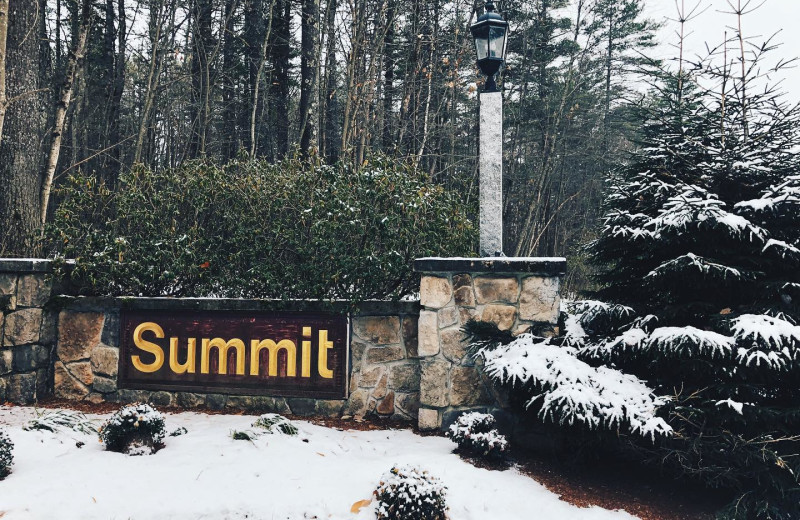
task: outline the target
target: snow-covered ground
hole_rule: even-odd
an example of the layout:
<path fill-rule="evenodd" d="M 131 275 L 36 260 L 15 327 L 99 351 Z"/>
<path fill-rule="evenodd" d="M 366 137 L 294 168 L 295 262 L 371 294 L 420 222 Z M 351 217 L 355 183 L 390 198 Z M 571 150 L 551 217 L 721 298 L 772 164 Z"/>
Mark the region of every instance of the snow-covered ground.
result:
<path fill-rule="evenodd" d="M 263 519 L 267 520 L 300 519 L 375 519 L 374 502 L 357 513 L 350 513 L 352 504 L 370 497 L 382 474 L 394 464 L 415 464 L 430 471 L 447 485 L 450 520 L 529 520 L 618 520 L 635 518 L 624 512 L 571 506 L 533 480 L 514 470 L 491 471 L 474 467 L 450 452 L 456 446 L 446 438 L 419 436 L 404 430 L 368 431 L 342 431 L 299 421 L 300 436 L 264 435 L 253 442 L 230 439 L 231 429 L 248 430 L 256 416 L 206 415 L 198 413 L 166 414 L 167 432 L 182 426 L 188 429 L 187 435 L 165 438 L 166 447 L 154 455 L 134 457 L 105 451 L 95 436 L 67 430 L 56 433 L 22 430 L 22 426 L 35 415 L 33 408 L 0 406 L 0 424 L 15 442 L 13 473 L 0 483 L 0 516 L 4 520 L 31 519 Z M 88 416 L 100 425 L 103 416 Z"/>

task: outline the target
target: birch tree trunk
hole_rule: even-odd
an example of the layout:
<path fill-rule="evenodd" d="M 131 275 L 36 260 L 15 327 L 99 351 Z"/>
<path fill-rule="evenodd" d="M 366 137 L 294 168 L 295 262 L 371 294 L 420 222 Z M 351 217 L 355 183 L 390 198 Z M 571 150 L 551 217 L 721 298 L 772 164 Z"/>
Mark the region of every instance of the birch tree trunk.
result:
<path fill-rule="evenodd" d="M 68 59 L 67 70 L 62 86 L 61 95 L 56 107 L 55 123 L 52 135 L 52 141 L 49 152 L 40 197 L 40 223 L 42 230 L 46 220 L 52 184 L 59 159 L 64 128 L 66 119 L 66 115 L 71 103 L 77 76 L 82 69 L 82 64 L 85 57 L 92 16 L 92 7 L 91 0 L 83 0 L 81 15 L 80 29 Z"/>

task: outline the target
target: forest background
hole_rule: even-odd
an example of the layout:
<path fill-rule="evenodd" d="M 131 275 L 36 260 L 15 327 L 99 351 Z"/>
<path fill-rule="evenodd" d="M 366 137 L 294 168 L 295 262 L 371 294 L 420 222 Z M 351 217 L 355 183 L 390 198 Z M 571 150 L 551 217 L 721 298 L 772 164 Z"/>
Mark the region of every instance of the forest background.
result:
<path fill-rule="evenodd" d="M 9 0 L 0 0 L 0 20 L 11 9 L 5 46 L 0 35 L 0 99 L 0 219 L 0 256 L 30 256 L 42 254 L 36 238 L 59 204 L 56 188 L 79 169 L 116 190 L 120 176 L 139 164 L 152 169 L 175 168 L 195 158 L 219 164 L 248 155 L 275 162 L 293 153 L 359 165 L 375 151 L 409 160 L 435 183 L 457 192 L 471 213 L 477 210 L 477 94 L 480 82 L 468 28 L 482 11 L 482 2 L 459 0 Z M 500 78 L 505 97 L 504 250 L 510 256 L 569 256 L 568 292 L 587 288 L 591 284 L 582 246 L 595 236 L 602 205 L 604 176 L 626 158 L 635 145 L 640 124 L 634 116 L 637 107 L 652 102 L 646 91 L 669 65 L 661 57 L 682 55 L 686 63 L 695 58 L 679 48 L 701 16 L 732 10 L 726 2 L 661 2 L 646 7 L 644 0 L 506 0 L 499 7 L 511 25 L 507 64 Z M 736 30 L 708 35 L 709 47 L 700 52 L 735 61 Z M 671 37 L 678 47 L 665 49 L 663 41 Z"/>

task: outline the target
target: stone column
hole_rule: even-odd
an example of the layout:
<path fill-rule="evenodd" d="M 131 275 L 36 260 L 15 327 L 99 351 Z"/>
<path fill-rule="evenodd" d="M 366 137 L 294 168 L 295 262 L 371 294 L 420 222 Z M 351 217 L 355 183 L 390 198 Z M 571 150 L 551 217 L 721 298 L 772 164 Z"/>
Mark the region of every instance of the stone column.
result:
<path fill-rule="evenodd" d="M 566 268 L 566 260 L 562 258 L 534 258 L 514 259 L 497 257 L 492 258 L 458 259 L 427 258 L 415 260 L 414 269 L 421 274 L 420 311 L 418 327 L 418 355 L 420 359 L 420 404 L 418 423 L 421 430 L 444 429 L 462 413 L 469 410 L 498 411 L 505 405 L 502 393 L 497 391 L 466 352 L 467 345 L 461 328 L 471 319 L 495 323 L 500 329 L 519 334 L 533 330 L 539 335 L 556 334 L 560 307 L 559 287 Z"/>
<path fill-rule="evenodd" d="M 480 185 L 480 256 L 491 257 L 503 250 L 503 225 L 502 221 L 503 201 L 502 161 L 503 157 L 502 98 L 501 92 L 482 92 L 479 96 L 479 133 L 479 163 Z"/>

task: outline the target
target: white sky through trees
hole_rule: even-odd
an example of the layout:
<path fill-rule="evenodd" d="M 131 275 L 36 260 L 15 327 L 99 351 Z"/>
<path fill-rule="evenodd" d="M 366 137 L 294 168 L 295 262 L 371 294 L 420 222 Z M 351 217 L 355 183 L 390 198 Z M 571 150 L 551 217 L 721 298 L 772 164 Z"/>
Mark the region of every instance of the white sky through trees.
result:
<path fill-rule="evenodd" d="M 760 45 L 772 36 L 772 44 L 779 44 L 778 48 L 768 54 L 769 58 L 764 63 L 762 70 L 772 67 L 780 60 L 788 60 L 800 56 L 800 0 L 750 0 L 749 10 L 754 10 L 743 18 L 742 31 L 751 44 Z M 687 13 L 699 4 L 695 17 L 686 26 L 685 56 L 691 60 L 708 55 L 708 48 L 719 47 L 724 40 L 726 30 L 729 38 L 735 36 L 736 16 L 731 11 L 728 1 L 737 6 L 738 0 L 677 0 L 677 5 L 685 3 Z M 679 29 L 676 0 L 646 0 L 646 15 L 653 20 L 665 23 L 658 35 L 660 46 L 653 51 L 654 56 L 666 61 L 677 57 L 677 50 L 674 46 L 678 41 L 677 33 Z M 780 87 L 786 94 L 788 100 L 794 103 L 800 102 L 800 60 L 777 73 L 770 75 L 770 83 L 781 81 Z M 729 45 L 729 59 L 735 59 L 739 54 L 738 46 Z M 742 0 L 742 5 L 746 4 L 747 0 Z"/>

